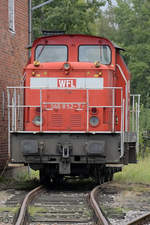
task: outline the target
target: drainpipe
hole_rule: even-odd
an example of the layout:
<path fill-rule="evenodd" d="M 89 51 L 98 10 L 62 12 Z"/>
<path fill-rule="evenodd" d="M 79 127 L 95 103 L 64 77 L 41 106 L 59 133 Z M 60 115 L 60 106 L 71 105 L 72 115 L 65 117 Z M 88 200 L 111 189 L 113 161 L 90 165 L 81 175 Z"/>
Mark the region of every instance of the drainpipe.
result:
<path fill-rule="evenodd" d="M 32 40 L 32 0 L 28 0 L 28 9 L 29 7 L 28 14 L 28 42 L 29 46 L 31 46 Z"/>

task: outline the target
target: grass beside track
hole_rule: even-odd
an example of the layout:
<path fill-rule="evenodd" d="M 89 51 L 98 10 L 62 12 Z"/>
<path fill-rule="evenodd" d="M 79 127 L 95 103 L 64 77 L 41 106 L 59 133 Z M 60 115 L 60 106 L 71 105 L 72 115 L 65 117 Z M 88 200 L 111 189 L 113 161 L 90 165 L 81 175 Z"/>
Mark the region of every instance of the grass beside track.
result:
<path fill-rule="evenodd" d="M 38 171 L 30 170 L 30 173 L 28 173 L 27 169 L 24 168 L 26 167 L 18 167 L 20 168 L 15 168 L 16 172 L 15 173 L 11 172 L 14 170 L 12 169 L 5 172 L 2 177 L 0 174 L 0 190 L 4 190 L 10 188 L 14 188 L 20 190 L 30 190 L 39 185 L 39 173 Z"/>
<path fill-rule="evenodd" d="M 150 155 L 142 159 L 141 157 L 138 161 L 137 164 L 130 164 L 126 166 L 123 167 L 122 172 L 115 173 L 114 176 L 113 180 L 119 183 L 132 184 L 150 184 Z M 26 171 L 21 171 L 19 168 L 19 170 L 15 177 L 9 176 L 4 177 L 0 176 L 0 187 L 1 187 L 3 183 L 4 188 L 3 186 L 4 189 L 6 185 L 7 189 L 9 187 L 15 186 L 16 189 L 30 189 L 39 185 L 39 173 L 38 171 L 30 170 L 30 174 L 27 173 L 27 169 Z"/>
<path fill-rule="evenodd" d="M 130 164 L 126 166 L 123 167 L 122 172 L 119 172 L 114 175 L 114 181 L 121 183 L 128 183 L 126 184 L 132 183 L 130 184 L 134 183 L 139 184 L 139 183 L 146 184 L 150 184 L 150 155 L 143 159 L 139 159 L 137 163 L 138 164 Z"/>

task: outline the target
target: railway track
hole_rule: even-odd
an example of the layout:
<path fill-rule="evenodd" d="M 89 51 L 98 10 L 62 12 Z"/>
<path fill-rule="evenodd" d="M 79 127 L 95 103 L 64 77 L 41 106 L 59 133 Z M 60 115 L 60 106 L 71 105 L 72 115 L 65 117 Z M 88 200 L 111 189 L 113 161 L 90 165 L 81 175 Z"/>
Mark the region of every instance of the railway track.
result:
<path fill-rule="evenodd" d="M 5 225 L 5 224 L 9 225 L 14 224 L 14 220 L 21 204 L 23 200 L 27 194 L 28 192 L 24 190 L 8 189 L 9 190 L 5 189 L 7 190 L 0 191 L 0 225 Z"/>
<path fill-rule="evenodd" d="M 105 218 L 98 205 L 96 201 L 96 192 L 98 191 L 99 187 L 94 188 L 91 192 L 89 197 L 89 192 L 71 191 L 56 191 L 45 189 L 42 185 L 27 194 L 21 206 L 15 225 L 20 225 L 27 224 L 34 225 L 41 224 L 43 225 L 48 224 L 52 225 L 57 224 L 57 225 L 61 224 L 70 225 L 74 224 L 91 225 L 96 225 L 94 224 L 103 225 L 110 225 L 109 221 Z M 93 216 L 93 210 L 95 211 L 95 216 Z M 93 208 L 92 211 L 91 207 Z"/>
<path fill-rule="evenodd" d="M 109 221 L 104 215 L 100 208 L 96 200 L 97 198 L 97 194 L 100 190 L 100 185 L 94 188 L 89 195 L 88 191 L 83 192 L 79 191 L 49 190 L 42 186 L 40 186 L 27 194 L 21 206 L 15 225 L 26 225 L 24 224 L 37 225 L 41 224 L 44 225 L 48 224 L 51 225 L 72 225 L 76 224 L 81 225 L 112 225 Z M 124 225 L 150 225 L 150 214 L 148 213 Z M 92 206 L 93 212 L 91 209 Z"/>
<path fill-rule="evenodd" d="M 44 191 L 44 187 L 42 186 L 40 186 L 36 188 L 29 192 L 25 197 L 21 205 L 15 225 L 22 225 L 27 223 L 27 212 L 28 206 L 35 196 L 36 196 Z"/>

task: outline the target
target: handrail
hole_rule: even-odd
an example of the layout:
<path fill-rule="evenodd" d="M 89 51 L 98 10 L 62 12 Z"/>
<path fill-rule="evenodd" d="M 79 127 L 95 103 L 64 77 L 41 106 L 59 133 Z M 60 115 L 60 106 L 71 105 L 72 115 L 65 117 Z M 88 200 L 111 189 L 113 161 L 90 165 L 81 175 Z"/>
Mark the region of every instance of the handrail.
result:
<path fill-rule="evenodd" d="M 125 94 L 125 101 L 126 105 L 125 116 L 125 131 L 129 130 L 128 129 L 128 85 L 127 80 L 123 71 L 120 66 L 121 65 L 116 64 L 116 65 L 118 68 L 125 82 L 125 91 L 126 89 Z"/>
<path fill-rule="evenodd" d="M 132 132 L 136 132 L 137 134 L 137 140 L 136 144 L 137 154 L 139 151 L 139 123 L 140 107 L 140 99 L 141 95 L 137 94 L 134 94 L 130 95 L 132 99 L 132 110 L 131 108 L 130 112 L 132 116 L 131 130 Z"/>
<path fill-rule="evenodd" d="M 123 98 L 122 105 L 121 119 L 121 153 L 120 158 L 122 158 L 124 154 L 124 104 L 125 100 Z"/>
<path fill-rule="evenodd" d="M 19 108 L 28 108 L 34 107 L 32 108 L 39 107 L 40 109 L 40 118 L 42 118 L 42 113 L 43 113 L 42 109 L 42 105 L 45 104 L 56 104 L 60 105 L 65 104 L 83 104 L 87 105 L 87 133 L 89 130 L 89 108 L 95 107 L 96 108 L 112 108 L 112 132 L 115 132 L 114 128 L 115 118 L 115 108 L 122 108 L 122 102 L 121 104 L 116 106 L 115 103 L 115 91 L 116 89 L 121 90 L 121 102 L 122 100 L 122 87 L 105 87 L 102 89 L 112 89 L 112 105 L 94 105 L 94 106 L 89 104 L 89 90 L 92 90 L 90 89 L 81 89 L 85 91 L 86 91 L 86 102 L 48 102 L 43 102 L 42 99 L 42 94 L 43 88 L 38 89 L 39 92 L 40 90 L 40 104 L 38 105 L 21 105 L 17 104 L 16 99 L 16 89 L 30 89 L 30 87 L 8 87 L 8 109 L 13 108 L 15 109 L 11 112 L 14 114 L 13 129 L 15 131 L 17 131 L 16 122 L 17 124 L 16 115 L 17 117 L 16 109 Z M 10 98 L 9 89 L 13 89 L 14 91 L 14 96 L 12 96 L 12 100 L 15 102 L 12 104 L 11 105 Z M 42 131 L 42 122 L 40 126 L 40 131 Z M 10 121 L 10 111 L 9 114 L 8 120 Z M 96 90 L 101 91 L 100 89 L 94 89 L 94 91 Z M 75 90 L 77 89 L 71 88 L 68 89 Z M 10 126 L 10 122 L 9 124 L 9 128 L 11 128 Z M 53 89 L 52 87 L 50 90 Z M 56 89 L 55 87 L 54 89 Z"/>

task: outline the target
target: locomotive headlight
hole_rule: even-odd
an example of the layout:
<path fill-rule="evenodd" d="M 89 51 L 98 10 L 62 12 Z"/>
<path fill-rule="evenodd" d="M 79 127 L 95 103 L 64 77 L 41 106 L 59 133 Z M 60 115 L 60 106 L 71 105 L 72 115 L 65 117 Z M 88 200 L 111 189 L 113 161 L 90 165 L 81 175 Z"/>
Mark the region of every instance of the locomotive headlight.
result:
<path fill-rule="evenodd" d="M 91 126 L 95 127 L 98 126 L 99 122 L 99 118 L 95 116 L 92 116 L 92 118 L 91 116 L 89 121 Z"/>
<path fill-rule="evenodd" d="M 67 70 L 69 70 L 71 66 L 70 65 L 69 63 L 65 63 L 64 65 L 64 69 Z"/>
<path fill-rule="evenodd" d="M 35 116 L 35 117 L 32 122 L 33 122 L 34 125 L 38 126 L 42 125 L 42 121 L 40 117 L 41 116 Z"/>

